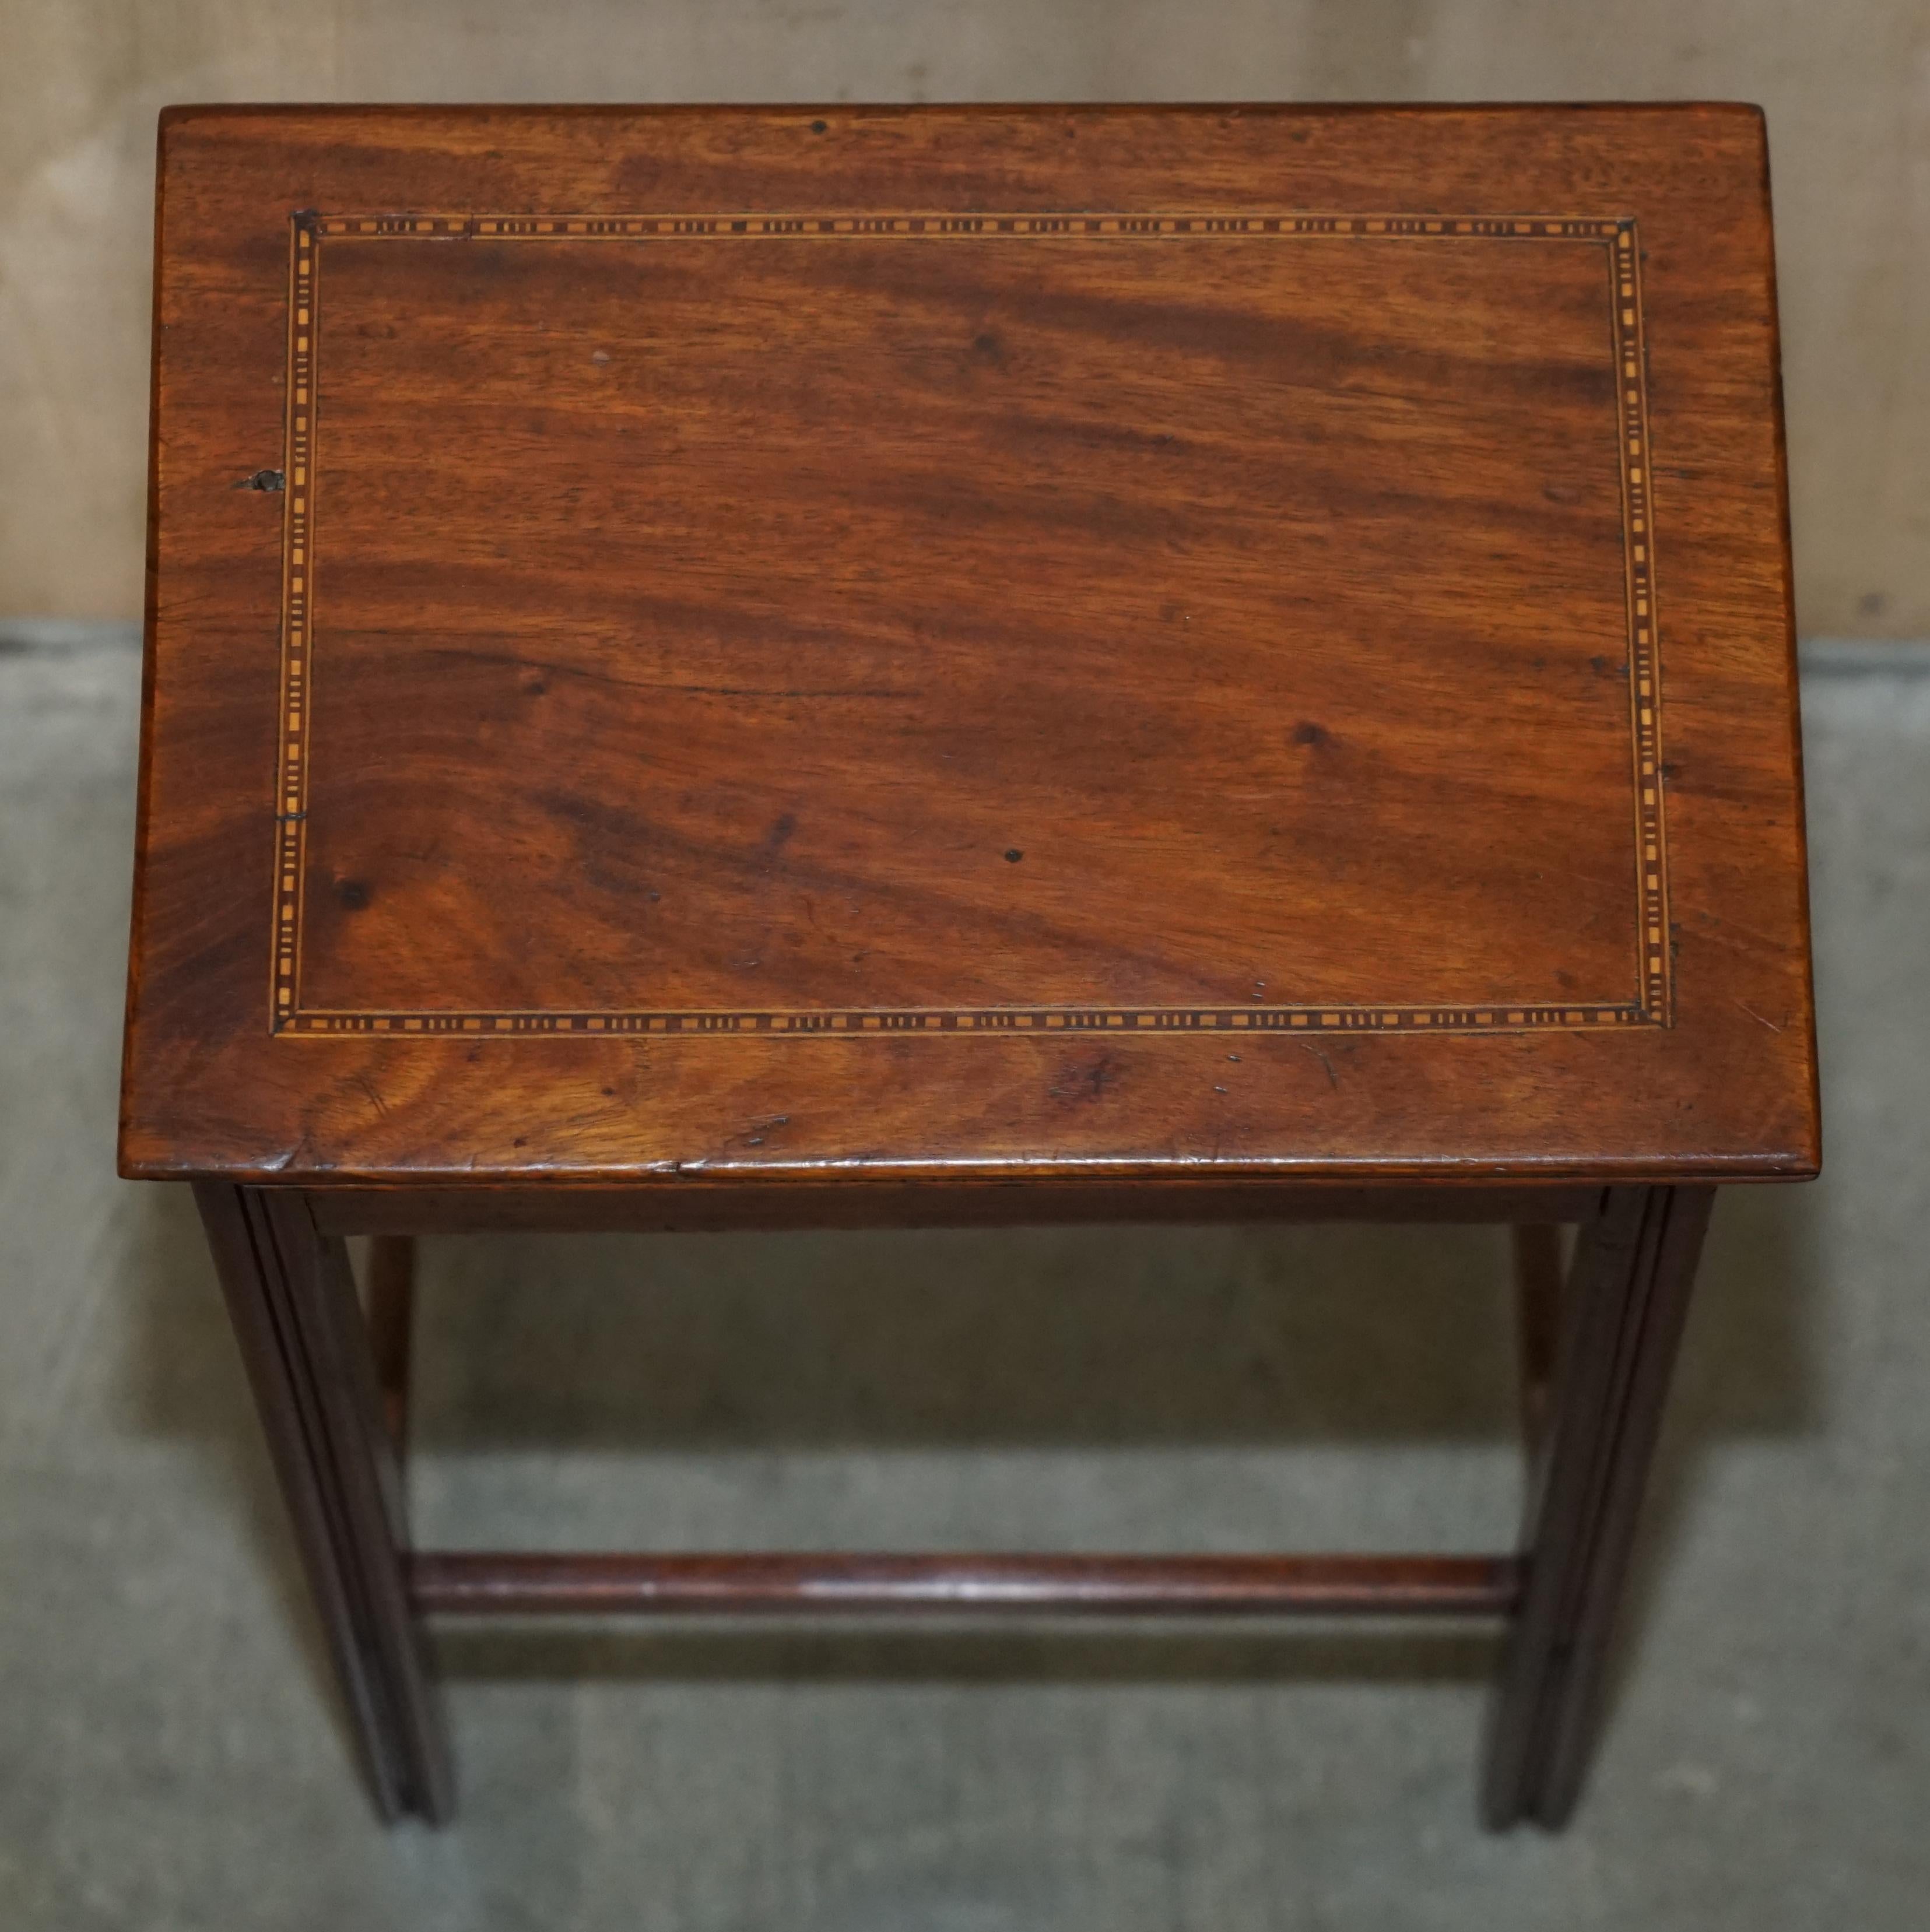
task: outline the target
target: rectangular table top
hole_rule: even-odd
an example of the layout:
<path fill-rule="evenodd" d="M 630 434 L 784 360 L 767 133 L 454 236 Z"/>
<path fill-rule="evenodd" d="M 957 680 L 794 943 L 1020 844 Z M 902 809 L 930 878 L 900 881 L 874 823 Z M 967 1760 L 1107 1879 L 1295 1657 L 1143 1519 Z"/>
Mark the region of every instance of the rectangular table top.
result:
<path fill-rule="evenodd" d="M 128 1173 L 346 1182 L 1301 1176 L 1310 1180 L 1802 1175 L 1819 1158 L 1771 244 L 1763 128 L 1753 110 L 1691 106 L 1514 109 L 182 109 L 162 120 L 146 716 L 121 1156 Z"/>

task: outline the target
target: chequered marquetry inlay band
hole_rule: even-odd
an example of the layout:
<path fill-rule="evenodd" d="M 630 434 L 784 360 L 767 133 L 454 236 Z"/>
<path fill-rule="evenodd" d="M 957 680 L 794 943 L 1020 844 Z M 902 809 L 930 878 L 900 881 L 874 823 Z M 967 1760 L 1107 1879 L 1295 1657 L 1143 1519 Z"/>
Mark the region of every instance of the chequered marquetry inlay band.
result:
<path fill-rule="evenodd" d="M 1224 1030 L 1470 1032 L 1669 1024 L 1671 997 L 1660 724 L 1660 682 L 1639 248 L 1632 219 L 1535 216 L 1443 218 L 1291 213 L 891 213 L 805 215 L 341 215 L 303 212 L 292 220 L 276 886 L 270 1011 L 272 1030 L 305 1035 L 378 1033 L 493 1035 L 761 1034 L 821 1038 L 905 1033 L 972 1034 L 1113 1029 L 1175 1034 Z M 1602 250 L 1619 409 L 1639 937 L 1636 984 L 1630 995 L 1571 1004 L 1325 1006 L 1286 1004 L 1214 1008 L 1001 1005 L 989 1008 L 573 1011 L 329 1010 L 305 1006 L 300 994 L 315 582 L 313 489 L 319 304 L 323 244 L 452 238 L 542 243 L 787 240 L 1103 238 L 1146 242 L 1172 237 L 1415 243 L 1481 237 L 1508 244 L 1583 244 Z"/>

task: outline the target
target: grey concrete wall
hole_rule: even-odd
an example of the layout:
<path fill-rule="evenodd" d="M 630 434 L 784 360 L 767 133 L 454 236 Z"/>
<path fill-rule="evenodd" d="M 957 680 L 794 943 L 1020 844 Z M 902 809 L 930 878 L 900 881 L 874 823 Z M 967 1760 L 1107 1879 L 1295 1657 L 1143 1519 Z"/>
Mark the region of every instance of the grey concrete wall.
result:
<path fill-rule="evenodd" d="M 272 6 L 233 0 L 0 0 L 0 612 L 116 617 L 139 608 L 143 524 L 149 215 L 155 112 L 169 101 L 227 99 L 622 100 L 1743 98 L 1766 105 L 1774 146 L 1801 623 L 1807 632 L 1874 636 L 1930 634 L 1930 7 L 1912 0 L 346 0 Z"/>

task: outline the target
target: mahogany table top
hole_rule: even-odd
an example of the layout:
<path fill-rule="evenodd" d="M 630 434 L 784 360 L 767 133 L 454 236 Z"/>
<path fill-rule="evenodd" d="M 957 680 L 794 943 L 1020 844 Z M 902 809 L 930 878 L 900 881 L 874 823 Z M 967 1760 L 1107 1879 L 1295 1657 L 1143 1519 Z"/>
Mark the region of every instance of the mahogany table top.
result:
<path fill-rule="evenodd" d="M 1753 110 L 1690 106 L 1512 109 L 178 109 L 161 126 L 146 702 L 121 1158 L 131 1174 L 388 1184 L 1289 1177 L 1315 1180 L 1801 1176 L 1819 1157 L 1772 248 L 1763 125 Z"/>

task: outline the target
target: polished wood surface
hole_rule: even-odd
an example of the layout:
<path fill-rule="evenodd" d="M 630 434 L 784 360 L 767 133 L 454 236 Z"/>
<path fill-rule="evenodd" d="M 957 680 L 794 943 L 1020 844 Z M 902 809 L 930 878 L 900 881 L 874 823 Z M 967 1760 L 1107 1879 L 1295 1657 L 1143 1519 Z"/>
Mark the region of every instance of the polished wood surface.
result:
<path fill-rule="evenodd" d="M 1168 1616 L 1506 1615 L 1520 1592 L 1517 1564 L 1507 1557 L 1340 1556 L 1165 1556 L 758 1552 L 660 1555 L 420 1551 L 409 1559 L 411 1600 L 429 1614 L 856 1615 L 914 1612 L 941 1616 L 1000 1615 Z"/>
<path fill-rule="evenodd" d="M 178 110 L 163 126 L 148 703 L 122 1154 L 128 1172 L 335 1184 L 937 1181 L 1703 1178 L 1805 1174 L 1817 1156 L 1769 222 L 1760 122 L 1742 110 Z"/>

